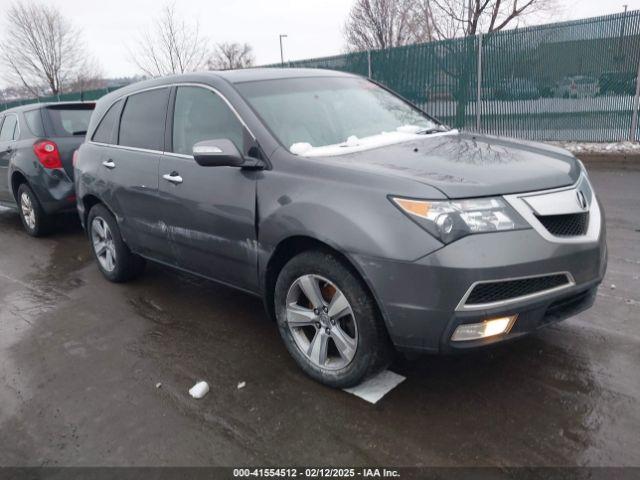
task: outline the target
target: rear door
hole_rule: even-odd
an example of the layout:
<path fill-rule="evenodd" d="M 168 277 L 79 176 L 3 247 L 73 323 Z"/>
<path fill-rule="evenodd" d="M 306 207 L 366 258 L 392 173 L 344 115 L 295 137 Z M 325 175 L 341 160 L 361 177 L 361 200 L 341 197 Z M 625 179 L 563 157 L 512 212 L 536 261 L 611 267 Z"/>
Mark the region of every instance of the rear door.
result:
<path fill-rule="evenodd" d="M 159 222 L 158 195 L 158 168 L 163 149 L 166 116 L 169 94 L 169 87 L 162 87 L 133 94 L 127 97 L 121 112 L 116 138 L 116 145 L 103 147 L 100 159 L 101 178 L 106 184 L 104 199 L 116 215 L 122 232 L 129 246 L 138 253 L 155 256 L 164 240 L 164 235 Z"/>
<path fill-rule="evenodd" d="M 13 156 L 15 153 L 16 143 L 19 133 L 18 118 L 16 114 L 9 113 L 4 116 L 4 119 L 0 119 L 0 202 L 13 202 L 13 198 L 8 178 L 9 172 L 9 165 Z"/>
<path fill-rule="evenodd" d="M 245 127 L 222 97 L 210 89 L 198 86 L 181 86 L 174 90 L 167 143 L 167 151 L 160 161 L 160 204 L 163 227 L 166 232 L 165 254 L 177 266 L 238 287 L 253 291 L 257 290 L 257 257 L 255 220 L 256 182 L 261 173 L 233 167 L 201 167 L 192 157 L 192 146 L 199 141 L 217 139 L 230 139 L 245 156 L 257 147 Z"/>

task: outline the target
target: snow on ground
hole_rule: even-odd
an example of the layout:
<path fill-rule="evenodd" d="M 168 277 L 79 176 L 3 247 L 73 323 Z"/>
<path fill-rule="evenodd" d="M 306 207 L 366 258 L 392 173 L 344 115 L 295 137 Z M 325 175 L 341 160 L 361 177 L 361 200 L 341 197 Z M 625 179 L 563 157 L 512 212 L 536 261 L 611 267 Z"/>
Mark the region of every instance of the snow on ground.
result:
<path fill-rule="evenodd" d="M 604 143 L 580 142 L 548 142 L 549 144 L 563 148 L 575 154 L 577 153 L 600 154 L 614 154 L 619 155 L 624 154 L 628 155 L 633 154 L 640 154 L 640 142 L 626 142 Z"/>

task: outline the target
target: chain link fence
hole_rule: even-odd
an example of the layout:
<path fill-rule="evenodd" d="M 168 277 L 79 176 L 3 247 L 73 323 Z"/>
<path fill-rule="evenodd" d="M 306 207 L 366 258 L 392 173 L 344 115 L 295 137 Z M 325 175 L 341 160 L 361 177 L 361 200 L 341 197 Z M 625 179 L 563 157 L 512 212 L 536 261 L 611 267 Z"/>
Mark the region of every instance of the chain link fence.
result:
<path fill-rule="evenodd" d="M 536 140 L 587 141 L 594 142 L 640 140 L 638 116 L 640 85 L 640 10 L 625 13 L 576 21 L 545 25 L 462 38 L 387 49 L 290 62 L 285 67 L 323 68 L 345 71 L 369 77 L 387 86 L 453 127 L 486 133 Z M 118 87 L 0 104 L 0 111 L 14 106 L 37 102 L 95 100 Z"/>
<path fill-rule="evenodd" d="M 325 68 L 350 72 L 369 77 L 385 85 L 452 126 L 485 133 L 537 140 L 578 141 L 623 141 L 640 139 L 638 128 L 638 106 L 640 51 L 640 10 L 622 14 L 532 27 L 457 39 L 286 63 L 290 67 Z"/>

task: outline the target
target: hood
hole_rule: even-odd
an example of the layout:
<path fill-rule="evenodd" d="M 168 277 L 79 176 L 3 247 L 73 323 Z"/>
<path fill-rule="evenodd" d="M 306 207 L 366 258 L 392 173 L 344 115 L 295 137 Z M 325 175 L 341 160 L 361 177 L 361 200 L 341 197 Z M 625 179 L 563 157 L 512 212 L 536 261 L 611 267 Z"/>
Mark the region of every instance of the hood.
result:
<path fill-rule="evenodd" d="M 407 178 L 437 188 L 450 198 L 460 198 L 510 194 L 556 188 L 574 184 L 579 179 L 580 167 L 575 158 L 567 151 L 547 145 L 495 137 L 469 134 L 431 136 L 373 149 L 340 155 L 339 157 L 326 157 L 327 161 L 338 162 L 349 167 L 380 174 Z"/>

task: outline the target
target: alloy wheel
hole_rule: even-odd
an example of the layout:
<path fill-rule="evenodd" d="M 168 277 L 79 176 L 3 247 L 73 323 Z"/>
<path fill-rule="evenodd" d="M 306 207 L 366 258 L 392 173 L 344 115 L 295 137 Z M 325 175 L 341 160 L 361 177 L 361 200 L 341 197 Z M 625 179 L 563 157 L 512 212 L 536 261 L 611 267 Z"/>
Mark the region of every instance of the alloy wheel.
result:
<path fill-rule="evenodd" d="M 92 244 L 97 258 L 104 270 L 111 272 L 116 268 L 116 251 L 111 230 L 105 220 L 101 217 L 95 217 L 92 222 L 91 229 Z"/>
<path fill-rule="evenodd" d="M 23 217 L 26 223 L 30 230 L 34 230 L 36 226 L 36 216 L 34 207 L 31 199 L 27 192 L 23 192 L 21 196 L 21 209 Z"/>
<path fill-rule="evenodd" d="M 317 367 L 330 370 L 339 370 L 350 364 L 354 357 L 358 346 L 358 334 L 357 323 L 352 309 L 345 295 L 329 279 L 313 274 L 302 276 L 295 280 L 289 289 L 286 299 L 286 324 L 298 348 Z"/>

